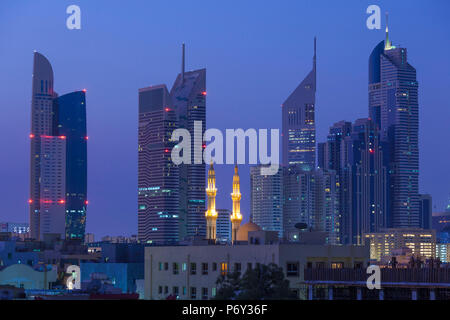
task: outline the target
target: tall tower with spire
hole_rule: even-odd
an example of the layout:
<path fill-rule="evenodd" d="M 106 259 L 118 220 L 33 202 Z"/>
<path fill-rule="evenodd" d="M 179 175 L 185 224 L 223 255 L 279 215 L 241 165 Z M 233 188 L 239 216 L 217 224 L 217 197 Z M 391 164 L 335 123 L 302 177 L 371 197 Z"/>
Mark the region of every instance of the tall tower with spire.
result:
<path fill-rule="evenodd" d="M 205 212 L 206 222 L 206 239 L 216 241 L 216 222 L 218 215 L 216 211 L 215 199 L 217 191 L 215 184 L 216 180 L 215 176 L 215 172 L 213 166 L 212 161 L 208 173 L 208 186 L 206 190 L 208 204 L 206 214 Z"/>
<path fill-rule="evenodd" d="M 240 226 L 242 220 L 242 216 L 240 212 L 240 202 L 241 198 L 240 187 L 240 180 L 238 172 L 238 168 L 236 164 L 235 166 L 233 180 L 233 193 L 232 191 L 231 196 L 233 203 L 233 209 L 232 214 L 230 218 L 232 225 L 232 243 L 235 243 L 237 238 L 237 232 Z"/>
<path fill-rule="evenodd" d="M 412 228 L 420 226 L 419 209 L 419 147 L 418 140 L 419 124 L 418 83 L 415 68 L 408 62 L 407 48 L 398 47 L 393 45 L 389 37 L 389 27 L 386 26 L 385 40 L 381 41 L 373 50 L 369 59 L 369 116 L 378 127 L 380 135 L 380 141 L 386 145 L 388 151 L 383 157 L 389 168 L 387 187 L 388 201 L 388 217 L 387 221 L 388 227 L 399 228 Z"/>
<path fill-rule="evenodd" d="M 197 163 L 196 159 L 202 159 L 203 146 L 204 142 L 201 137 L 204 136 L 206 125 L 206 69 L 199 69 L 191 71 L 185 71 L 185 46 L 183 43 L 182 50 L 181 72 L 177 77 L 170 91 L 170 95 L 174 109 L 176 110 L 178 122 L 178 128 L 182 128 L 187 129 L 192 137 L 200 137 L 199 141 L 191 145 L 191 164 L 182 164 L 178 166 L 179 172 L 179 228 L 178 233 L 180 239 L 206 235 L 206 222 L 204 216 L 206 208 L 205 190 L 206 186 L 206 166 L 204 162 Z M 201 129 L 194 133 L 196 121 L 202 123 Z"/>
<path fill-rule="evenodd" d="M 316 38 L 314 38 L 314 45 L 313 68 L 282 105 L 282 153 L 283 163 L 285 166 L 292 165 L 299 165 L 302 170 L 309 171 L 314 170 L 315 166 L 316 140 L 315 111 L 316 75 Z"/>

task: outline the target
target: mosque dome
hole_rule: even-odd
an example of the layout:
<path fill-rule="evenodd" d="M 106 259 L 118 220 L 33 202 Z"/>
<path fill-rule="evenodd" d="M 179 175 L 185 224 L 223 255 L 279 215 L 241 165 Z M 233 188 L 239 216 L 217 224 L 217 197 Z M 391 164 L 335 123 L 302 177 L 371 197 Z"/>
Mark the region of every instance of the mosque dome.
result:
<path fill-rule="evenodd" d="M 254 231 L 259 231 L 263 230 L 256 224 L 252 222 L 248 222 L 240 226 L 237 232 L 236 239 L 238 241 L 248 241 L 248 233 Z"/>

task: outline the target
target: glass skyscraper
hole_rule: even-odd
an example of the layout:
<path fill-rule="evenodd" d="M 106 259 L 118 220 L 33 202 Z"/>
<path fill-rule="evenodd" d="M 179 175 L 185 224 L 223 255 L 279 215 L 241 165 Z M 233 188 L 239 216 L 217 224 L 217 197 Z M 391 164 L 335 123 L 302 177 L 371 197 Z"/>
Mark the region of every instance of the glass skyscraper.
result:
<path fill-rule="evenodd" d="M 184 68 L 185 64 L 184 44 L 183 43 L 182 64 L 182 68 L 181 72 L 177 77 L 170 92 L 172 102 L 177 112 L 179 128 L 183 128 L 189 131 L 191 139 L 191 164 L 183 164 L 179 165 L 180 182 L 179 184 L 180 202 L 179 206 L 180 214 L 180 225 L 179 233 L 180 239 L 196 236 L 206 236 L 206 222 L 205 218 L 206 204 L 205 202 L 206 198 L 205 193 L 206 185 L 205 181 L 206 175 L 206 168 L 203 160 L 199 163 L 195 163 L 195 156 L 197 153 L 197 158 L 202 159 L 204 144 L 203 138 L 206 126 L 206 69 L 201 69 L 185 72 Z M 201 123 L 201 129 L 194 133 L 194 123 Z M 202 145 L 202 149 L 196 149 L 196 145 Z M 194 141 L 195 136 L 202 141 Z"/>
<path fill-rule="evenodd" d="M 41 54 L 35 51 L 33 68 L 31 129 L 30 138 L 31 142 L 30 165 L 30 236 L 35 239 L 41 239 L 45 233 L 58 233 L 63 238 L 84 240 L 87 200 L 87 168 L 86 103 L 84 91 L 70 93 L 59 98 L 53 89 L 53 71 L 49 61 Z"/>
<path fill-rule="evenodd" d="M 347 195 L 342 199 L 348 203 L 340 207 L 347 208 L 349 217 L 349 227 L 346 229 L 350 236 L 349 242 L 355 244 L 362 244 L 364 233 L 378 232 L 382 229 L 388 227 L 388 204 L 387 189 L 388 185 L 386 164 L 384 153 L 388 152 L 379 138 L 378 128 L 372 120 L 365 118 L 361 119 L 357 119 L 352 126 L 352 131 L 350 136 L 345 137 L 343 144 L 345 152 L 343 168 L 345 168 L 343 178 L 343 183 L 347 188 Z"/>
<path fill-rule="evenodd" d="M 86 218 L 86 211 L 88 203 L 87 196 L 87 145 L 86 108 L 86 98 L 85 91 L 83 90 L 63 95 L 55 99 L 56 109 L 57 129 L 56 136 L 65 137 L 66 143 L 66 156 L 65 201 L 66 219 L 65 221 L 66 229 L 65 239 L 84 239 Z"/>
<path fill-rule="evenodd" d="M 313 69 L 300 84 L 291 94 L 282 105 L 282 139 L 283 165 L 286 166 L 295 164 L 300 166 L 304 170 L 309 171 L 315 169 L 316 138 L 315 115 L 316 72 L 316 39 L 314 39 L 314 48 Z"/>
<path fill-rule="evenodd" d="M 179 168 L 171 161 L 171 153 L 174 143 L 170 141 L 172 133 L 177 127 L 177 118 L 166 85 L 158 85 L 150 87 L 139 89 L 139 117 L 138 140 L 138 239 L 143 242 L 150 243 L 174 243 L 179 241 Z"/>
<path fill-rule="evenodd" d="M 407 54 L 407 49 L 393 46 L 389 39 L 388 29 L 386 27 L 386 40 L 379 43 L 372 52 L 369 59 L 369 115 L 379 127 L 381 140 L 389 142 L 389 172 L 390 186 L 389 195 L 390 199 L 389 218 L 394 228 L 413 227 L 419 227 L 419 159 L 418 136 L 419 125 L 418 104 L 418 85 L 415 68 L 408 63 Z"/>
<path fill-rule="evenodd" d="M 206 69 L 184 72 L 184 45 L 183 43 L 182 62 L 182 70 L 178 75 L 169 93 L 165 85 L 153 86 L 139 90 L 139 164 L 138 181 L 139 187 L 138 206 L 138 236 L 141 241 L 156 243 L 164 243 L 181 241 L 188 237 L 206 235 L 205 207 L 206 169 L 203 160 L 203 150 L 204 146 L 203 137 L 206 125 Z M 170 141 L 173 130 L 183 128 L 190 132 L 191 140 L 191 164 L 185 164 L 175 165 L 172 161 L 171 156 L 172 148 L 179 143 Z M 201 159 L 201 163 L 195 163 L 195 158 Z M 201 140 L 194 142 L 195 137 Z M 201 124 L 201 128 L 194 125 Z M 199 132 L 194 132 L 197 127 Z"/>

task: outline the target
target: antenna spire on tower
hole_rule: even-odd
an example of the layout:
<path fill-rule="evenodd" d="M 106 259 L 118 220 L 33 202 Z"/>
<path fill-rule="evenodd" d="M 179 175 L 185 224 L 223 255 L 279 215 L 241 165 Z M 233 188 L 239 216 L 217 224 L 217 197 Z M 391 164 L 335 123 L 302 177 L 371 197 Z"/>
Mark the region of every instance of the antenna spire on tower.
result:
<path fill-rule="evenodd" d="M 185 65 L 185 43 L 183 43 L 182 46 L 182 71 L 181 69 L 182 82 L 184 82 Z"/>
<path fill-rule="evenodd" d="M 314 39 L 314 51 L 313 64 L 314 80 L 314 90 L 316 90 L 316 42 L 317 38 L 315 36 Z"/>
<path fill-rule="evenodd" d="M 385 46 L 385 50 L 388 50 L 392 48 L 391 44 L 389 40 L 389 34 L 388 21 L 388 17 L 389 13 L 387 11 L 386 14 L 386 31 L 385 29 L 386 35 Z"/>

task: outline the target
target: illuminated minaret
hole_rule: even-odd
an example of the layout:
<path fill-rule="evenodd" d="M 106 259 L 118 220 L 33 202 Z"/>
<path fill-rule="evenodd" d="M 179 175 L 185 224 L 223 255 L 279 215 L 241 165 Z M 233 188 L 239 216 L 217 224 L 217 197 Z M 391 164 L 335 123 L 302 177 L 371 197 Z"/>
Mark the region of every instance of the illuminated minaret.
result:
<path fill-rule="evenodd" d="M 215 173 L 212 161 L 208 173 L 208 186 L 206 190 L 208 203 L 207 210 L 205 214 L 206 219 L 207 223 L 206 234 L 206 239 L 211 240 L 216 240 L 216 221 L 218 216 L 216 210 L 215 203 L 215 199 L 217 191 L 215 184 L 216 180 L 215 177 Z"/>
<path fill-rule="evenodd" d="M 233 203 L 233 209 L 232 214 L 230 218 L 232 225 L 232 243 L 235 243 L 237 239 L 237 232 L 241 223 L 242 219 L 242 216 L 240 212 L 240 202 L 241 198 L 240 187 L 240 179 L 238 173 L 238 168 L 236 164 L 233 179 L 233 192 L 231 196 Z"/>

